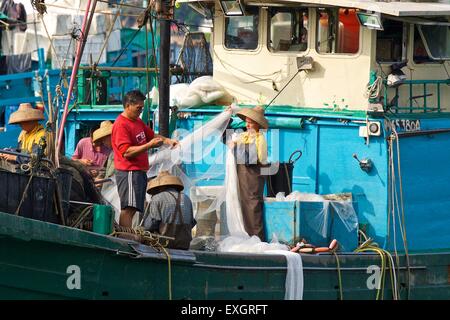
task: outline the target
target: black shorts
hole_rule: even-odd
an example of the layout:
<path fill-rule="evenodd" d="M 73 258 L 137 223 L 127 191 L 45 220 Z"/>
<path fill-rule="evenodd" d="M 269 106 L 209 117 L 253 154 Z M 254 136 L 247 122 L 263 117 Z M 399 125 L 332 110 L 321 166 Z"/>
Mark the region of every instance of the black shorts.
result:
<path fill-rule="evenodd" d="M 144 207 L 147 184 L 147 174 L 143 171 L 126 171 L 116 170 L 115 174 L 116 176 L 116 181 L 120 200 L 121 210 L 127 207 L 131 207 L 137 209 L 137 211 L 144 212 Z"/>

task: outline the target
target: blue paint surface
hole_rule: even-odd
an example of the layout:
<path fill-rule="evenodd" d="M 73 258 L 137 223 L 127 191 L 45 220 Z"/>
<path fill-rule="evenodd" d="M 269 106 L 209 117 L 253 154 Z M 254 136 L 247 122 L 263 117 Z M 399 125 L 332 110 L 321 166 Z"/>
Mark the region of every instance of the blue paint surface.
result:
<path fill-rule="evenodd" d="M 358 221 L 368 235 L 383 248 L 393 249 L 393 240 L 392 217 L 389 217 L 389 160 L 387 134 L 384 128 L 384 119 L 370 119 L 382 125 L 381 136 L 370 136 L 369 140 L 359 136 L 359 127 L 365 125 L 364 119 L 348 117 L 344 120 L 317 117 L 314 121 L 305 121 L 301 128 L 271 128 L 267 133 L 269 160 L 274 161 L 287 162 L 290 155 L 299 148 L 304 154 L 294 165 L 293 174 L 293 190 L 305 193 L 329 194 L 338 193 L 350 193 L 357 209 Z M 410 251 L 437 250 L 450 247 L 450 195 L 447 184 L 450 179 L 450 172 L 447 167 L 450 162 L 450 132 L 427 136 L 401 137 L 401 164 L 407 240 Z M 281 237 L 286 240 L 294 238 L 297 234 L 287 228 L 292 222 L 292 212 L 299 209 L 279 207 L 276 212 L 285 212 L 287 217 L 278 219 L 280 215 L 275 216 L 267 215 L 268 222 L 267 232 L 282 228 Z M 420 119 L 420 130 L 429 130 L 450 128 L 450 116 L 443 114 L 439 116 L 428 117 L 415 115 L 410 119 Z M 200 113 L 190 118 L 179 120 L 178 126 L 190 130 L 202 123 L 203 117 Z M 199 176 L 210 167 L 203 164 L 190 164 L 187 168 L 190 175 Z M 373 169 L 369 172 L 364 172 L 352 155 L 357 154 L 359 159 L 369 158 L 373 163 Z M 396 249 L 402 250 L 402 241 L 400 231 L 396 230 Z M 273 123 L 283 123 L 285 117 L 277 115 L 268 115 L 267 118 L 278 117 Z M 223 184 L 219 175 L 206 183 L 211 184 Z M 276 204 L 265 204 L 272 210 Z M 343 232 L 346 227 L 341 225 L 338 232 Z M 398 228 L 400 220 L 397 216 L 396 227 Z M 399 179 L 395 186 L 399 191 Z M 396 129 L 401 132 L 401 128 Z"/>
<path fill-rule="evenodd" d="M 450 132 L 410 137 L 400 137 L 400 170 L 402 178 L 402 189 L 399 183 L 397 188 L 398 194 L 402 190 L 404 209 L 404 217 L 401 210 L 390 216 L 390 227 L 389 248 L 404 251 L 403 239 L 400 228 L 401 222 L 405 220 L 407 245 L 410 252 L 445 249 L 450 247 L 450 193 L 449 189 L 450 173 L 449 167 L 450 159 Z M 445 121 L 423 121 L 423 127 L 430 129 L 450 127 L 450 120 Z M 399 171 L 397 165 L 395 169 L 397 181 Z M 397 160 L 397 149 L 395 144 L 394 153 Z"/>

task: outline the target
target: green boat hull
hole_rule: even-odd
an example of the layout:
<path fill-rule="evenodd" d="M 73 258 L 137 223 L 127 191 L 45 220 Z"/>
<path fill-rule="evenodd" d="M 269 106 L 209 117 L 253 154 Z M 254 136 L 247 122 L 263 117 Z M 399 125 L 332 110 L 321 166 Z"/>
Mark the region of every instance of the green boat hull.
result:
<path fill-rule="evenodd" d="M 284 256 L 275 255 L 169 250 L 170 262 L 164 252 L 133 242 L 0 212 L 0 299 L 244 299 L 248 300 L 285 299 L 286 260 Z M 367 270 L 369 266 L 380 265 L 380 256 L 369 253 L 339 253 L 339 267 L 333 254 L 302 255 L 304 284 L 303 299 L 340 299 L 340 287 L 345 299 L 376 299 L 377 288 L 368 288 L 370 274 Z M 450 299 L 449 271 L 450 252 L 435 253 L 410 255 L 410 266 L 408 274 L 403 256 L 399 256 L 400 264 L 398 273 L 401 299 Z M 392 294 L 389 273 L 387 271 L 382 299 L 392 299 Z M 339 269 L 341 275 L 341 286 L 339 282 Z M 73 271 L 74 265 L 80 272 Z M 408 275 L 410 284 L 408 294 Z"/>

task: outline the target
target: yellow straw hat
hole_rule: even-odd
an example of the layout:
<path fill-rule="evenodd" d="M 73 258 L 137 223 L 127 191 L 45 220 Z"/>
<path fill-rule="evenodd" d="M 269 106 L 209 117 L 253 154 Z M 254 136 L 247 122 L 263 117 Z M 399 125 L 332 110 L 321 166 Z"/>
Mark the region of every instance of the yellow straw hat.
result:
<path fill-rule="evenodd" d="M 246 116 L 247 117 L 258 123 L 263 129 L 268 129 L 268 121 L 264 116 L 264 110 L 261 106 L 257 106 L 253 108 L 251 108 L 241 109 L 240 111 L 235 114 L 241 118 L 241 119 L 245 121 Z"/>
<path fill-rule="evenodd" d="M 162 171 L 158 176 L 151 180 L 149 182 L 147 186 L 147 193 L 152 194 L 154 194 L 156 188 L 164 186 L 170 186 L 175 188 L 179 191 L 183 190 L 184 188 L 182 181 L 177 177 L 172 175 L 170 175 L 168 171 Z"/>
<path fill-rule="evenodd" d="M 18 110 L 12 113 L 9 119 L 9 124 L 15 124 L 23 122 L 31 121 L 36 120 L 43 120 L 44 116 L 43 112 L 39 110 L 32 107 L 30 103 L 21 103 L 19 106 Z"/>
<path fill-rule="evenodd" d="M 100 128 L 94 131 L 92 141 L 94 142 L 102 138 L 112 134 L 112 130 L 113 124 L 112 125 L 111 121 L 104 121 L 100 123 Z"/>

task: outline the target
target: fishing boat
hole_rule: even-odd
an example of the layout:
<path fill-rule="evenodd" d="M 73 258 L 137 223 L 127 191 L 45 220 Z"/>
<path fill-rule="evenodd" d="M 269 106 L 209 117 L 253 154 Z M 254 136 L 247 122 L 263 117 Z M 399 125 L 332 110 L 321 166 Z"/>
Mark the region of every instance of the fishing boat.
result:
<path fill-rule="evenodd" d="M 265 226 L 267 235 L 295 246 L 301 237 L 321 247 L 336 239 L 342 250 L 320 253 L 301 253 L 303 284 L 302 299 L 446 299 L 450 298 L 449 196 L 446 190 L 449 134 L 450 58 L 450 4 L 446 1 L 431 2 L 320 0 L 296 1 L 185 1 L 213 17 L 214 31 L 212 39 L 213 77 L 243 108 L 263 104 L 269 123 L 268 137 L 269 155 L 275 163 L 293 174 L 275 173 L 273 179 L 289 179 L 288 190 L 266 190 L 274 196 L 280 191 L 297 192 L 329 196 L 315 201 L 276 201 L 272 198 L 265 201 Z M 284 255 L 165 249 L 163 239 L 143 233 L 147 240 L 143 243 L 121 239 L 101 232 L 94 220 L 107 210 L 103 202 L 87 204 L 95 227 L 71 227 L 63 224 L 64 213 L 57 200 L 66 199 L 56 176 L 38 176 L 31 185 L 33 197 L 27 197 L 29 214 L 16 214 L 18 202 L 0 214 L 0 267 L 0 298 L 149 299 L 284 299 L 286 294 L 288 266 Z M 173 127 L 191 132 L 223 111 L 226 106 L 207 105 L 175 110 L 172 114 Z M 169 133 L 167 82 L 160 81 L 159 120 L 160 132 Z M 347 228 L 346 215 L 339 214 L 339 202 L 334 197 L 345 195 L 350 196 L 350 204 L 357 216 L 357 228 Z M 42 199 L 41 185 L 45 183 L 57 195 L 47 199 L 48 208 L 33 208 L 33 203 Z M 330 220 L 321 221 L 324 231 L 318 233 L 312 221 L 323 216 L 324 204 L 331 202 L 338 208 L 330 209 Z M 200 163 L 185 164 L 185 172 L 192 177 L 200 176 L 209 169 Z M 58 215 L 59 221 L 40 221 L 31 215 L 33 209 Z M 20 175 L 22 191 L 30 177 L 25 173 L 7 173 L 8 178 Z M 105 106 L 90 104 L 89 112 L 101 117 Z M 84 110 L 69 114 L 67 101 L 65 117 L 75 123 Z M 220 185 L 224 175 L 205 181 L 205 187 Z M 160 75 L 169 73 L 169 64 L 161 60 Z M 300 149 L 302 157 L 294 165 L 291 156 Z M 161 58 L 168 48 L 161 35 Z M 238 118 L 230 125 L 236 129 L 243 126 Z M 70 155 L 70 144 L 66 138 L 66 151 Z"/>

